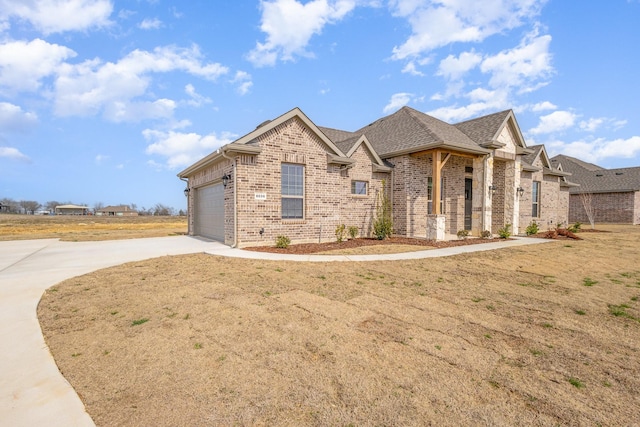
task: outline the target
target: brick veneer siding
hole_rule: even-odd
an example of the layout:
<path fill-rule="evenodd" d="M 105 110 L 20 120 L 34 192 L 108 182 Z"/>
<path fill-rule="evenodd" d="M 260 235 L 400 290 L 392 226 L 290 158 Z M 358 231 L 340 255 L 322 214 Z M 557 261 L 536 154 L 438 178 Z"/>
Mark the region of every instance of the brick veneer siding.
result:
<path fill-rule="evenodd" d="M 426 224 L 428 209 L 428 177 L 432 177 L 433 156 L 429 155 L 417 156 L 406 155 L 387 159 L 394 167 L 393 202 L 394 233 L 401 235 L 425 238 L 427 233 Z M 471 159 L 456 156 L 452 156 L 445 165 L 442 171 L 442 175 L 444 179 L 444 201 L 443 205 L 446 222 L 445 233 L 454 234 L 464 228 L 464 192 L 465 166 L 473 166 Z"/>
<path fill-rule="evenodd" d="M 257 156 L 237 156 L 233 162 L 226 160 L 218 162 L 190 178 L 191 186 L 202 186 L 214 182 L 233 169 L 233 178 L 225 190 L 225 244 L 234 244 L 234 193 L 237 187 L 237 218 L 238 246 L 243 247 L 255 245 L 273 245 L 278 235 L 286 235 L 293 243 L 327 241 L 335 240 L 335 230 L 338 225 L 357 226 L 361 236 L 370 236 L 375 210 L 376 196 L 382 187 L 383 180 L 390 182 L 390 173 L 373 173 L 372 158 L 365 145 L 360 145 L 351 158 L 357 162 L 350 168 L 327 164 L 327 153 L 331 151 L 318 136 L 297 118 L 293 118 L 258 137 L 256 142 L 262 150 Z M 281 219 L 281 163 L 304 165 L 304 218 L 299 220 Z M 351 180 L 368 181 L 368 194 L 355 196 L 351 194 Z M 193 206 L 190 205 L 190 230 L 193 230 Z M 256 199 L 256 193 L 266 193 L 266 200 Z"/>
<path fill-rule="evenodd" d="M 505 196 L 506 172 L 507 162 L 495 159 L 493 166 L 493 178 L 492 185 L 496 186 L 496 191 L 490 196 L 492 199 L 492 223 L 491 232 L 495 234 L 501 228 L 508 222 L 505 212 Z"/>
<path fill-rule="evenodd" d="M 619 192 L 615 193 L 596 193 L 592 194 L 592 205 L 594 209 L 594 215 L 595 223 L 625 223 L 640 224 L 640 192 Z M 579 194 L 571 194 L 569 197 L 569 222 L 573 222 L 590 223 Z"/>

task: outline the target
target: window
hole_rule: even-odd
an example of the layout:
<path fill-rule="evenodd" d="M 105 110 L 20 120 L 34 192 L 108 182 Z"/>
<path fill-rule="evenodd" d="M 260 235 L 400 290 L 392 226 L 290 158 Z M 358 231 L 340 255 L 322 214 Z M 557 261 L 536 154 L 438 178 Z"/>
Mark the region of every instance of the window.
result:
<path fill-rule="evenodd" d="M 540 190 L 541 182 L 537 181 L 533 181 L 532 192 L 532 217 L 536 218 L 540 216 Z"/>
<path fill-rule="evenodd" d="M 432 203 L 433 197 L 433 181 L 432 177 L 427 177 L 427 188 L 428 210 L 428 215 L 433 213 Z M 444 177 L 441 177 L 440 196 L 440 213 L 444 215 L 444 193 L 445 181 Z"/>
<path fill-rule="evenodd" d="M 367 195 L 368 186 L 368 182 L 366 181 L 357 181 L 353 180 L 355 181 L 351 181 L 351 194 L 358 195 Z"/>
<path fill-rule="evenodd" d="M 281 211 L 282 219 L 302 219 L 304 216 L 304 166 L 291 164 L 281 164 Z"/>

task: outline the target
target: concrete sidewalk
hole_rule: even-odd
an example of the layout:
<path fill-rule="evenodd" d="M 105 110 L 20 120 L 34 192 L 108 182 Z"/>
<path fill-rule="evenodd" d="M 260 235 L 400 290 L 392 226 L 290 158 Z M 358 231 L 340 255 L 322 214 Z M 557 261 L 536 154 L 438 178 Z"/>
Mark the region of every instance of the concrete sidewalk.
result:
<path fill-rule="evenodd" d="M 185 236 L 95 242 L 61 242 L 57 240 L 40 240 L 0 242 L 0 426 L 24 427 L 43 426 L 94 426 L 93 422 L 85 410 L 83 404 L 73 389 L 60 373 L 44 341 L 37 317 L 37 307 L 44 290 L 64 280 L 100 269 L 128 262 L 162 256 L 192 253 L 205 253 L 222 256 L 270 260 L 325 262 L 330 261 L 371 261 L 430 258 L 547 242 L 541 239 L 520 239 L 484 244 L 394 254 L 343 256 L 309 255 L 285 255 L 232 249 L 219 243 Z"/>

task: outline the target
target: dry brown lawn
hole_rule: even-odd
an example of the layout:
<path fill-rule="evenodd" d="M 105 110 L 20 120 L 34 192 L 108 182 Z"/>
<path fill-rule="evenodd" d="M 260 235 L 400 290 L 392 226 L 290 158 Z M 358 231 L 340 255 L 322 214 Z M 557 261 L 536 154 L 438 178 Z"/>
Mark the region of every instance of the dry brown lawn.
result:
<path fill-rule="evenodd" d="M 69 215 L 47 216 L 0 214 L 0 241 L 55 238 L 59 238 L 64 241 L 89 241 L 123 239 L 150 237 L 159 237 L 187 233 L 187 224 L 186 217 L 158 216 L 120 217 L 90 216 L 73 216 Z"/>
<path fill-rule="evenodd" d="M 56 285 L 44 294 L 38 312 L 44 335 L 62 373 L 75 388 L 98 426 L 293 425 L 344 426 L 604 425 L 621 426 L 640 425 L 640 227 L 615 227 L 611 233 L 582 233 L 582 241 L 552 241 L 540 245 L 416 261 L 356 263 L 314 263 L 270 262 L 197 255 L 166 257 L 106 269 Z"/>

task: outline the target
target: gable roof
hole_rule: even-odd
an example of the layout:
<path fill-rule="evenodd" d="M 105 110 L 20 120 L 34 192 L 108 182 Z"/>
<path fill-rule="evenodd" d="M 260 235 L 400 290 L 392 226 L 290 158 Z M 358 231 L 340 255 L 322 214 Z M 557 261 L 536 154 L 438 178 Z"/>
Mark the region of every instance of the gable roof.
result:
<path fill-rule="evenodd" d="M 444 148 L 467 153 L 480 154 L 486 154 L 490 151 L 481 147 L 465 134 L 452 125 L 406 106 L 396 112 L 380 119 L 360 129 L 354 133 L 358 135 L 365 135 L 373 147 L 377 151 L 381 158 L 385 158 L 437 148 Z"/>
<path fill-rule="evenodd" d="M 511 110 L 506 110 L 504 111 L 469 120 L 455 124 L 454 126 L 463 132 L 480 145 L 488 144 L 496 140 L 503 126 L 510 115 Z"/>
<path fill-rule="evenodd" d="M 553 163 L 561 166 L 563 170 L 567 171 L 572 173 L 572 180 L 580 185 L 580 187 L 570 189 L 570 194 L 579 193 L 594 193 L 623 192 L 640 191 L 640 167 L 623 168 L 613 169 L 606 169 L 591 163 L 585 162 L 573 157 L 564 155 L 557 155 L 551 159 Z"/>

